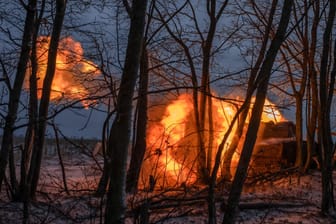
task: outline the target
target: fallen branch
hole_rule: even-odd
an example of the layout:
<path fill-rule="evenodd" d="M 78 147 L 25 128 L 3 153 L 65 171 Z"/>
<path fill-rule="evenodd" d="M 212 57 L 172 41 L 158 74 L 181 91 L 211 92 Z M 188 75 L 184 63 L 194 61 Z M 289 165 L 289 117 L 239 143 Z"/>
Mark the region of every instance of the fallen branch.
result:
<path fill-rule="evenodd" d="M 238 207 L 242 210 L 254 209 L 259 210 L 267 209 L 280 208 L 293 208 L 300 207 L 311 206 L 314 204 L 310 203 L 294 203 L 284 202 L 286 203 L 280 202 L 269 202 L 271 203 L 265 202 L 262 202 L 258 203 L 240 203 Z"/>
<path fill-rule="evenodd" d="M 283 169 L 276 172 L 272 172 L 260 174 L 255 176 L 249 177 L 248 178 L 246 182 L 247 185 L 253 185 L 257 183 L 261 183 L 272 182 L 283 178 L 288 176 L 289 175 L 297 173 L 298 171 L 296 167 L 290 167 L 292 168 Z"/>

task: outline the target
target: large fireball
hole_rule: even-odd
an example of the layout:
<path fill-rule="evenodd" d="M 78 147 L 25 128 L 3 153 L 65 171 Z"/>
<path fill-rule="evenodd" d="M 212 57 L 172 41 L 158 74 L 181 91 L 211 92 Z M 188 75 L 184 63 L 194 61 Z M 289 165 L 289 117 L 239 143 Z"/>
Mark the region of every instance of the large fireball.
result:
<path fill-rule="evenodd" d="M 94 63 L 88 60 L 84 59 L 84 52 L 81 44 L 70 37 L 67 37 L 60 40 L 59 46 L 57 51 L 56 68 L 54 78 L 52 83 L 50 99 L 53 100 L 69 99 L 74 100 L 78 100 L 89 97 L 90 93 L 88 89 L 91 80 L 99 74 L 99 71 Z M 48 58 L 48 50 L 50 42 L 50 36 L 42 36 L 38 38 L 37 45 L 37 60 L 38 66 L 37 75 L 38 97 L 40 98 L 42 93 L 43 81 L 45 77 L 47 68 Z M 25 87 L 28 88 L 29 86 L 28 78 L 26 78 Z M 28 72 L 27 76 L 31 74 Z"/>

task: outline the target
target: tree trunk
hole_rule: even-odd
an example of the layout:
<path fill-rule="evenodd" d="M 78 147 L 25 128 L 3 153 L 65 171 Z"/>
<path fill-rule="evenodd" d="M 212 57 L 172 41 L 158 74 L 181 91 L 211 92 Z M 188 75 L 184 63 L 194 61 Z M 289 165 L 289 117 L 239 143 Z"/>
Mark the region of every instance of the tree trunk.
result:
<path fill-rule="evenodd" d="M 204 147 L 204 152 L 200 152 L 200 157 L 203 167 L 201 167 L 202 173 L 201 179 L 204 183 L 208 183 L 209 177 L 212 168 L 212 156 L 213 134 L 213 130 L 212 105 L 212 101 L 210 81 L 210 64 L 213 40 L 216 29 L 216 21 L 214 13 L 212 12 L 210 25 L 207 38 L 204 44 L 203 51 L 202 77 L 201 84 L 201 90 L 200 111 L 201 121 L 200 119 L 201 126 L 201 130 L 203 134 L 203 138 L 206 143 L 207 140 L 207 150 L 205 150 L 205 144 Z M 215 7 L 215 3 L 212 3 L 213 7 Z"/>
<path fill-rule="evenodd" d="M 321 59 L 320 70 L 319 100 L 320 102 L 318 113 L 318 131 L 322 162 L 321 166 L 322 172 L 322 191 L 321 212 L 324 214 L 329 214 L 331 211 L 331 209 L 335 209 L 333 186 L 333 178 L 332 174 L 333 170 L 333 157 L 334 151 L 333 143 L 331 135 L 330 118 L 330 111 L 334 87 L 336 59 L 333 63 L 333 70 L 330 74 L 327 70 L 328 66 L 330 62 L 330 55 L 329 53 L 332 45 L 331 42 L 332 32 L 334 21 L 336 9 L 336 0 L 331 0 L 329 3 L 329 13 L 327 19 L 326 27 L 323 36 L 323 47 Z M 336 47 L 334 50 L 334 56 L 336 56 Z"/>
<path fill-rule="evenodd" d="M 0 192 L 3 181 L 5 177 L 6 168 L 8 160 L 9 151 L 12 150 L 13 133 L 13 129 L 17 115 L 19 103 L 22 87 L 26 72 L 26 69 L 29 58 L 31 47 L 31 41 L 32 35 L 34 31 L 36 8 L 37 0 L 30 0 L 28 4 L 22 41 L 21 45 L 21 49 L 19 61 L 17 66 L 17 70 L 14 82 L 14 86 L 10 91 L 8 108 L 8 112 L 5 121 L 5 126 L 3 131 L 3 135 L 0 156 Z"/>
<path fill-rule="evenodd" d="M 103 172 L 100 179 L 96 192 L 97 197 L 98 196 L 102 196 L 105 194 L 107 187 L 109 179 L 110 173 L 110 169 L 109 164 L 107 160 L 107 155 L 106 151 L 107 145 L 106 146 L 107 139 L 106 141 L 107 136 L 109 133 L 109 122 L 111 118 L 114 113 L 109 110 L 111 109 L 108 109 L 108 114 L 106 118 L 105 119 L 102 130 L 102 143 L 101 141 L 102 147 L 102 153 L 104 160 L 103 168 Z M 109 99 L 108 108 L 112 107 Z"/>
<path fill-rule="evenodd" d="M 221 163 L 222 153 L 224 149 L 224 145 L 232 131 L 232 130 L 236 122 L 237 126 L 235 132 L 233 136 L 232 141 L 229 147 L 225 152 L 223 157 L 224 159 L 223 163 L 225 172 L 224 176 L 222 178 L 229 180 L 231 180 L 231 161 L 239 143 L 239 141 L 243 133 L 247 116 L 249 111 L 251 98 L 255 89 L 255 80 L 257 76 L 260 66 L 264 58 L 269 37 L 269 34 L 271 30 L 274 14 L 276 10 L 277 0 L 274 0 L 271 7 L 267 25 L 263 36 L 263 40 L 257 60 L 254 66 L 251 71 L 251 74 L 249 78 L 246 97 L 244 102 L 237 112 L 228 129 L 222 140 L 221 144 L 219 145 L 216 153 L 215 160 L 213 168 L 211 175 L 209 186 L 208 199 L 208 223 L 213 224 L 217 223 L 216 218 L 215 191 L 218 170 Z"/>
<path fill-rule="evenodd" d="M 19 195 L 17 196 L 18 200 L 26 201 L 28 199 L 27 180 L 27 174 L 31 160 L 31 155 L 35 136 L 36 132 L 36 125 L 38 113 L 37 112 L 38 108 L 37 79 L 38 64 L 37 61 L 37 42 L 40 25 L 40 21 L 42 20 L 44 13 L 45 4 L 45 0 L 41 1 L 41 7 L 39 15 L 37 20 L 35 24 L 35 28 L 33 36 L 32 44 L 32 48 L 30 57 L 31 63 L 31 71 L 29 79 L 29 97 L 28 116 L 29 122 L 26 131 L 24 144 L 21 161 L 21 167 L 20 172 L 21 174 Z"/>
<path fill-rule="evenodd" d="M 140 72 L 138 101 L 137 125 L 136 126 L 136 141 L 133 149 L 132 150 L 130 165 L 127 176 L 126 191 L 129 192 L 135 192 L 137 189 L 141 168 L 145 153 L 146 149 L 146 139 L 147 117 L 147 98 L 148 80 L 149 76 L 148 71 L 148 55 L 144 44 L 140 65 Z"/>
<path fill-rule="evenodd" d="M 274 38 L 271 43 L 262 66 L 258 75 L 260 82 L 257 83 L 257 87 L 256 100 L 252 110 L 252 113 L 245 140 L 235 176 L 233 181 L 228 200 L 227 208 L 226 209 L 223 220 L 223 224 L 229 224 L 234 223 L 237 212 L 237 208 L 239 203 L 240 197 L 245 179 L 247 174 L 247 170 L 253 150 L 256 139 L 265 100 L 267 94 L 267 90 L 272 68 L 278 51 L 281 45 L 285 38 L 286 33 L 292 8 L 293 0 L 285 0 L 283 5 L 280 22 Z"/>
<path fill-rule="evenodd" d="M 212 96 L 209 96 L 207 101 L 207 105 L 208 125 L 209 134 L 208 135 L 208 143 L 207 148 L 208 146 L 207 155 L 207 169 L 209 173 L 209 175 L 211 174 L 213 163 L 213 158 L 214 132 L 214 126 L 212 102 Z M 209 84 L 209 88 L 210 90 L 210 86 Z"/>
<path fill-rule="evenodd" d="M 108 193 L 107 194 L 107 203 L 105 211 L 105 223 L 124 223 L 125 219 L 126 199 L 125 193 L 126 187 L 126 178 L 128 154 L 128 147 L 130 139 L 130 135 L 132 111 L 132 102 L 140 61 L 141 52 L 143 44 L 144 29 L 145 23 L 147 0 L 133 0 L 132 3 L 131 20 L 128 39 L 125 62 L 118 95 L 116 109 L 117 113 L 112 125 L 110 135 L 108 141 L 107 155 L 111 170 Z"/>
<path fill-rule="evenodd" d="M 317 122 L 318 110 L 317 112 L 318 104 L 318 95 L 317 76 L 315 66 L 316 42 L 317 44 L 317 31 L 320 19 L 320 2 L 315 0 L 314 11 L 314 17 L 313 24 L 311 30 L 311 43 L 309 49 L 309 56 L 308 61 L 309 65 L 308 84 L 308 88 L 307 92 L 308 96 L 308 100 L 307 131 L 307 151 L 313 152 L 312 151 L 315 144 L 315 135 Z M 309 163 L 306 160 L 305 171 L 308 167 Z"/>
<path fill-rule="evenodd" d="M 51 87 L 55 72 L 56 66 L 56 62 L 58 46 L 64 18 L 66 6 L 66 0 L 56 0 L 56 12 L 53 27 L 48 54 L 48 58 L 46 74 L 43 84 L 42 94 L 39 108 L 39 112 L 37 126 L 37 131 L 36 135 L 34 139 L 34 143 L 32 155 L 32 162 L 29 170 L 28 179 L 28 185 L 29 189 L 30 197 L 34 198 L 38 183 L 39 179 L 42 156 L 45 137 L 45 132 L 47 123 L 48 115 L 48 111 L 50 99 Z"/>
<path fill-rule="evenodd" d="M 201 90 L 199 108 L 200 130 L 196 130 L 202 132 L 203 142 L 208 141 L 207 145 L 208 149 L 206 150 L 204 144 L 203 147 L 199 147 L 199 166 L 200 178 L 202 182 L 207 183 L 209 182 L 212 164 L 213 129 L 212 109 L 212 105 L 210 79 L 210 62 L 213 55 L 212 47 L 217 27 L 217 23 L 222 15 L 225 8 L 226 8 L 228 1 L 221 2 L 218 10 L 217 7 L 217 0 L 211 0 L 206 2 L 207 6 L 210 22 L 206 38 L 202 43 L 202 51 L 203 55 L 202 60 L 202 72 L 201 83 L 200 92 Z"/>
<path fill-rule="evenodd" d="M 296 152 L 295 167 L 302 169 L 304 162 L 306 158 L 303 158 L 302 147 L 303 149 L 303 145 L 302 126 L 303 111 L 302 108 L 302 99 L 301 95 L 297 94 L 295 97 L 296 101 L 296 114 L 295 112 L 296 120 L 295 130 L 296 142 Z"/>
<path fill-rule="evenodd" d="M 257 75 L 264 58 L 269 40 L 273 20 L 276 9 L 277 4 L 278 0 L 273 0 L 264 34 L 262 40 L 262 44 L 259 52 L 258 57 L 251 71 L 248 83 L 245 100 L 248 105 L 249 105 L 254 91 L 256 87 L 255 83 Z M 237 123 L 237 127 L 233 136 L 232 141 L 229 147 L 225 152 L 223 157 L 224 159 L 223 165 L 224 164 L 225 173 L 223 178 L 230 181 L 232 177 L 230 167 L 231 169 L 231 161 L 239 143 L 241 137 L 243 133 L 247 117 L 250 107 L 251 106 L 246 106 L 242 111 Z"/>
<path fill-rule="evenodd" d="M 69 189 L 68 191 L 67 180 L 66 175 L 65 168 L 61 152 L 60 144 L 59 139 L 58 131 L 56 126 L 54 122 L 52 125 L 54 132 L 55 136 L 56 146 L 57 154 L 59 159 L 59 163 L 61 168 L 62 178 L 64 189 L 64 190 L 68 196 L 70 194 Z"/>

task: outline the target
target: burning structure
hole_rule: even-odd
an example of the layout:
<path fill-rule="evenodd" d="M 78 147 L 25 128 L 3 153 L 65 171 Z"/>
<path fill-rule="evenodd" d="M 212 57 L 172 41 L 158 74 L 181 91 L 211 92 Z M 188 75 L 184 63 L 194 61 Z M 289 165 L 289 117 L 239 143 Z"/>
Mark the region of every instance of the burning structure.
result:
<path fill-rule="evenodd" d="M 148 180 L 151 179 L 159 187 L 171 186 L 194 183 L 197 179 L 198 175 L 197 165 L 198 153 L 197 147 L 198 147 L 197 131 L 193 109 L 192 95 L 187 93 L 181 95 L 176 99 L 171 101 L 168 105 L 153 109 L 148 113 L 151 120 L 148 125 L 147 138 L 147 152 L 142 170 L 140 182 L 144 187 L 148 186 Z M 295 128 L 293 124 L 284 119 L 274 105 L 270 102 L 266 101 L 256 144 L 252 160 L 250 166 L 250 174 L 254 173 L 263 172 L 270 169 L 279 169 L 285 161 L 282 161 L 283 143 L 293 141 Z M 207 160 L 213 168 L 214 160 L 219 145 L 231 122 L 237 110 L 233 104 L 213 98 L 212 102 L 213 130 L 203 129 L 203 133 L 207 154 Z M 244 133 L 232 158 L 230 170 L 234 174 L 244 139 Z M 223 154 L 230 144 L 233 137 L 235 126 L 225 144 Z M 224 169 L 220 169 L 218 176 L 226 175 Z"/>

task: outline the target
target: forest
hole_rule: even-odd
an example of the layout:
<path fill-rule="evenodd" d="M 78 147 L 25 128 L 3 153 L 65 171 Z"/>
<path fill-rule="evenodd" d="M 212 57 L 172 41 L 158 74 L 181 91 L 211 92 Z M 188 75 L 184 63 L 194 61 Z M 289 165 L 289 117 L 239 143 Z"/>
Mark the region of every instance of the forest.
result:
<path fill-rule="evenodd" d="M 336 74 L 336 0 L 121 0 L 71 0 L 0 0 L 0 223 L 119 223 L 206 223 L 210 224 L 257 223 L 336 223 L 334 194 L 336 135 L 336 104 L 334 99 Z"/>

